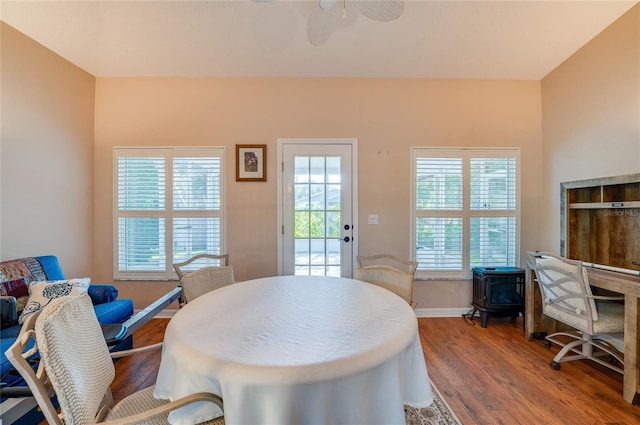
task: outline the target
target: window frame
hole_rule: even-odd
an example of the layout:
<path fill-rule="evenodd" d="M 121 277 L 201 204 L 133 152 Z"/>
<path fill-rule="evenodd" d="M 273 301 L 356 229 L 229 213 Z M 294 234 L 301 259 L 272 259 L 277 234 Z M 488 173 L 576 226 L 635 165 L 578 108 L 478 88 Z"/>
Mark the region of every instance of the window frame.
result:
<path fill-rule="evenodd" d="M 225 147 L 214 146 L 210 147 L 113 147 L 113 259 L 112 264 L 114 281 L 132 280 L 159 281 L 176 280 L 177 276 L 173 267 L 174 258 L 173 247 L 173 218 L 197 217 L 216 217 L 220 219 L 220 253 L 226 253 L 226 152 Z M 220 159 L 220 209 L 198 210 L 174 209 L 173 198 L 173 160 L 177 157 L 215 157 Z M 165 267 L 164 271 L 136 270 L 120 270 L 119 265 L 119 219 L 123 217 L 154 217 L 164 218 L 165 236 Z M 119 157 L 162 157 L 165 161 L 165 209 L 153 210 L 119 210 Z"/>
<path fill-rule="evenodd" d="M 521 171 L 520 148 L 447 148 L 423 147 L 411 147 L 411 233 L 410 248 L 413 260 L 417 262 L 417 227 L 418 219 L 422 217 L 462 218 L 462 266 L 460 270 L 435 269 L 431 270 L 420 269 L 420 264 L 416 272 L 416 278 L 426 280 L 468 280 L 472 278 L 472 270 L 470 254 L 471 248 L 471 219 L 475 217 L 511 217 L 515 219 L 514 266 L 520 264 L 521 225 Z M 418 158 L 462 158 L 462 210 L 437 209 L 429 210 L 417 210 L 418 199 L 417 190 L 417 162 Z M 471 158 L 515 158 L 516 185 L 515 206 L 514 210 L 504 209 L 471 209 L 471 168 L 470 164 Z"/>

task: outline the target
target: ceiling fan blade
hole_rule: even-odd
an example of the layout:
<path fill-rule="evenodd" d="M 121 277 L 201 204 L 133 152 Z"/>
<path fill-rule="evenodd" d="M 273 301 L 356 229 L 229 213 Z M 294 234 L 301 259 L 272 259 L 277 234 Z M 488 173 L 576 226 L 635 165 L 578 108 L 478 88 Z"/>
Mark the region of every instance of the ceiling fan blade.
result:
<path fill-rule="evenodd" d="M 308 41 L 315 46 L 319 46 L 325 43 L 333 33 L 336 28 L 338 19 L 340 19 L 340 8 L 334 7 L 332 5 L 326 9 L 322 8 L 320 3 L 313 8 L 308 20 L 307 29 Z"/>
<path fill-rule="evenodd" d="M 337 0 L 319 0 L 319 5 L 322 9 L 327 10 L 332 8 L 335 4 Z"/>
<path fill-rule="evenodd" d="M 350 3 L 356 6 L 360 11 L 364 15 L 371 19 L 378 21 L 391 21 L 400 17 L 404 10 L 404 0 L 351 0 Z"/>

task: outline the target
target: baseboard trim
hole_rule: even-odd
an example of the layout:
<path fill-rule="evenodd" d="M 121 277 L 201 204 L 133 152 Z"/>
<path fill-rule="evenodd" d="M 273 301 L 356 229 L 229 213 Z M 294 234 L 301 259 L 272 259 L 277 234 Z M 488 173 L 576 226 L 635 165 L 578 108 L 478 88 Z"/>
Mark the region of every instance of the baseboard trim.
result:
<path fill-rule="evenodd" d="M 460 317 L 465 314 L 471 310 L 470 306 L 465 308 L 417 308 L 416 313 L 417 317 L 431 318 L 436 317 Z M 175 315 L 178 310 L 176 309 L 164 309 L 155 316 L 155 318 L 166 319 L 171 319 Z M 137 310 L 133 313 L 136 313 L 141 310 Z"/>
<path fill-rule="evenodd" d="M 154 318 L 165 319 L 171 319 L 175 314 L 178 310 L 176 309 L 164 309 L 157 313 L 154 317 Z M 142 310 L 140 309 L 136 309 L 135 311 L 134 309 L 134 314 L 136 314 Z"/>
<path fill-rule="evenodd" d="M 464 308 L 417 308 L 416 313 L 417 317 L 429 318 L 440 317 L 461 317 L 469 312 L 471 309 L 469 306 Z"/>

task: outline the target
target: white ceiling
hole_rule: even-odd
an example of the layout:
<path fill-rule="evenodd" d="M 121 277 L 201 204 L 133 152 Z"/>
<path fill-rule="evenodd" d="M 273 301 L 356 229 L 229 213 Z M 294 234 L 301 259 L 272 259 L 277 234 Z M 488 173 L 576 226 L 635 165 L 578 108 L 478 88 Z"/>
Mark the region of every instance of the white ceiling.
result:
<path fill-rule="evenodd" d="M 355 77 L 522 79 L 541 79 L 572 54 L 638 2 L 606 0 L 596 1 L 458 1 L 406 0 L 404 12 L 399 19 L 389 22 L 373 21 L 358 13 L 346 0 L 347 16 L 325 45 L 314 47 L 307 41 L 306 22 L 314 2 L 305 0 L 291 1 L 280 0 L 266 1 L 237 0 L 233 1 L 62 1 L 0 0 L 0 19 L 97 77 L 181 76 L 186 77 Z"/>

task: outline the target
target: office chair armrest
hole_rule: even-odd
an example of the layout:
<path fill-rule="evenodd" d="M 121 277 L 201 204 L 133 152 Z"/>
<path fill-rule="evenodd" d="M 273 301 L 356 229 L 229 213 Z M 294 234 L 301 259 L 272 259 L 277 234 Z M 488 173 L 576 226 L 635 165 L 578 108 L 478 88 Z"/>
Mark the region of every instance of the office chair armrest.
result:
<path fill-rule="evenodd" d="M 595 300 L 612 301 L 624 301 L 625 297 L 623 296 L 605 296 L 591 295 L 587 295 L 588 298 L 591 298 Z"/>

